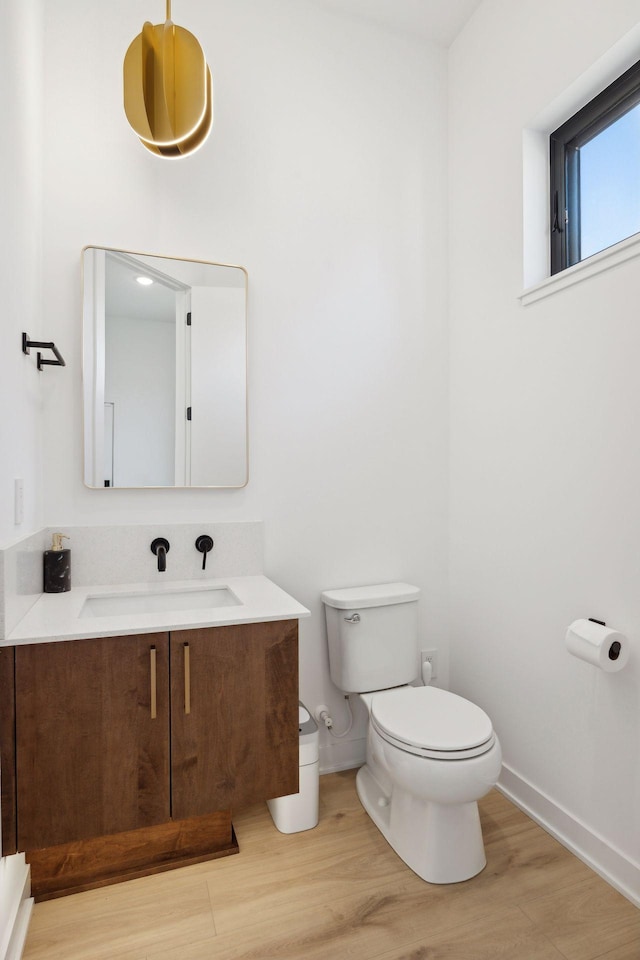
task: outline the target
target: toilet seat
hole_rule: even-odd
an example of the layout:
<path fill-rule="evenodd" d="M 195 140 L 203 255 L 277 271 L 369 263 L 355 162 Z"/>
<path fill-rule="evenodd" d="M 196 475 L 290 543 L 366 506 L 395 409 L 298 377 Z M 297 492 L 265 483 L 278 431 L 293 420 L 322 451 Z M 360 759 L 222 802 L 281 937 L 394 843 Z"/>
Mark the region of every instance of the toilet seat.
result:
<path fill-rule="evenodd" d="M 438 687 L 402 687 L 377 693 L 371 698 L 371 725 L 384 740 L 404 751 L 422 757 L 447 761 L 466 759 L 482 755 L 492 748 L 496 740 L 490 719 L 482 709 L 464 698 Z"/>

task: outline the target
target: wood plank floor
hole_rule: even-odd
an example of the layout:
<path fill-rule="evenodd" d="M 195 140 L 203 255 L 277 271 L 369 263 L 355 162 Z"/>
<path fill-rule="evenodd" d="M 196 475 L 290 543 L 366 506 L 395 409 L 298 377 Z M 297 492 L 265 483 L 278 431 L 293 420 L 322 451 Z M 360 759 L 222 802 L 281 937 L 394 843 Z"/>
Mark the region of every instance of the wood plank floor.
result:
<path fill-rule="evenodd" d="M 241 850 L 240 855 L 35 905 L 23 960 L 277 960 L 511 960 L 640 960 L 640 912 L 495 790 L 480 803 L 488 863 L 482 874 L 462 884 L 435 887 L 418 879 L 392 851 L 362 809 L 355 792 L 355 770 L 321 777 L 321 824 L 314 830 L 285 837 L 276 830 L 264 804 L 252 807 L 233 818 Z"/>

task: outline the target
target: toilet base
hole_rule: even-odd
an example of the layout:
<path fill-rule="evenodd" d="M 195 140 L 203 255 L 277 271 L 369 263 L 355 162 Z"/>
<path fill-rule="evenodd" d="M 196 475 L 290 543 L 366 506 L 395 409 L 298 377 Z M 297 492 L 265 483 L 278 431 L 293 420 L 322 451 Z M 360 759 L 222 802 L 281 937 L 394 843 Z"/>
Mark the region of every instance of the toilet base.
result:
<path fill-rule="evenodd" d="M 365 764 L 358 772 L 356 782 L 358 796 L 365 810 L 393 849 L 401 858 L 421 879 L 434 884 L 446 884 L 464 881 L 478 874 L 486 864 L 486 859 L 477 802 L 443 804 L 421 799 L 408 793 L 397 784 L 393 785 L 391 796 L 386 793 L 375 778 L 369 766 Z"/>

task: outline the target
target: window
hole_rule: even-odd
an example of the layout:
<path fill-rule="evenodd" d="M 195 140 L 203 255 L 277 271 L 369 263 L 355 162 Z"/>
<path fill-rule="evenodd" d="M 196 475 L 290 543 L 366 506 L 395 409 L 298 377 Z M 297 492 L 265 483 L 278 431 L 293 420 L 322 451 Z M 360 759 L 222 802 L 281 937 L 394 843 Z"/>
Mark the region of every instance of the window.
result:
<path fill-rule="evenodd" d="M 550 138 L 551 189 L 551 274 L 556 273 L 640 231 L 640 61 L 625 73 L 554 132 Z"/>

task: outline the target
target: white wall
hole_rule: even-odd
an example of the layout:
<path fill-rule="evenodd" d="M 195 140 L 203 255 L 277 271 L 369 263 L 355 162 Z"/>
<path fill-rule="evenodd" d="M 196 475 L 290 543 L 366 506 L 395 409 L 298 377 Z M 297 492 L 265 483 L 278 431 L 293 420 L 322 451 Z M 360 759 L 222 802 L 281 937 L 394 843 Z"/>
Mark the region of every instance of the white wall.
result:
<path fill-rule="evenodd" d="M 202 41 L 214 78 L 215 124 L 211 139 L 200 152 L 180 161 L 161 161 L 144 150 L 126 124 L 122 107 L 122 62 L 126 48 L 150 14 L 148 1 L 116 0 L 105 10 L 81 0 L 46 5 L 45 270 L 48 326 L 70 363 L 45 413 L 47 522 L 65 524 L 264 519 L 266 572 L 314 612 L 301 626 L 301 694 L 310 706 L 327 701 L 340 726 L 345 706 L 329 680 L 321 589 L 402 578 L 423 587 L 422 631 L 442 651 L 441 671 L 446 682 L 447 345 L 445 324 L 446 246 L 446 52 L 341 17 L 305 0 L 223 0 L 214 4 L 186 0 L 173 15 Z M 88 243 L 244 265 L 249 273 L 249 485 L 238 491 L 100 491 L 82 485 L 80 249 Z M 341 759 L 359 759 L 364 728 L 361 717 Z"/>
<path fill-rule="evenodd" d="M 638 719 L 640 692 L 640 445 L 638 438 L 640 327 L 637 310 L 640 276 L 637 259 L 525 308 L 516 300 L 522 286 L 522 130 L 640 20 L 640 2 L 617 0 L 602 6 L 573 0 L 486 0 L 450 51 L 451 412 L 451 688 L 474 699 L 490 712 L 503 745 L 509 783 L 555 815 L 587 845 L 599 836 L 622 855 L 617 865 L 624 874 L 626 858 L 640 865 L 640 726 Z M 577 617 L 602 618 L 632 638 L 637 652 L 625 673 L 606 675 L 567 655 L 564 646 L 566 626 Z"/>
<path fill-rule="evenodd" d="M 35 349 L 28 358 L 21 353 L 21 334 L 24 329 L 34 340 L 53 339 L 43 318 L 40 281 L 42 220 L 41 187 L 42 44 L 41 0 L 22 0 L 22 3 L 3 4 L 0 34 L 0 111 L 3 147 L 0 151 L 0 183 L 2 187 L 0 245 L 0 288 L 2 294 L 0 370 L 0 544 L 5 544 L 42 526 L 41 425 L 40 418 L 41 396 L 50 396 L 51 382 L 43 385 L 42 380 L 50 378 L 50 371 L 37 372 Z M 25 499 L 24 521 L 20 526 L 14 523 L 14 478 L 23 478 Z"/>

